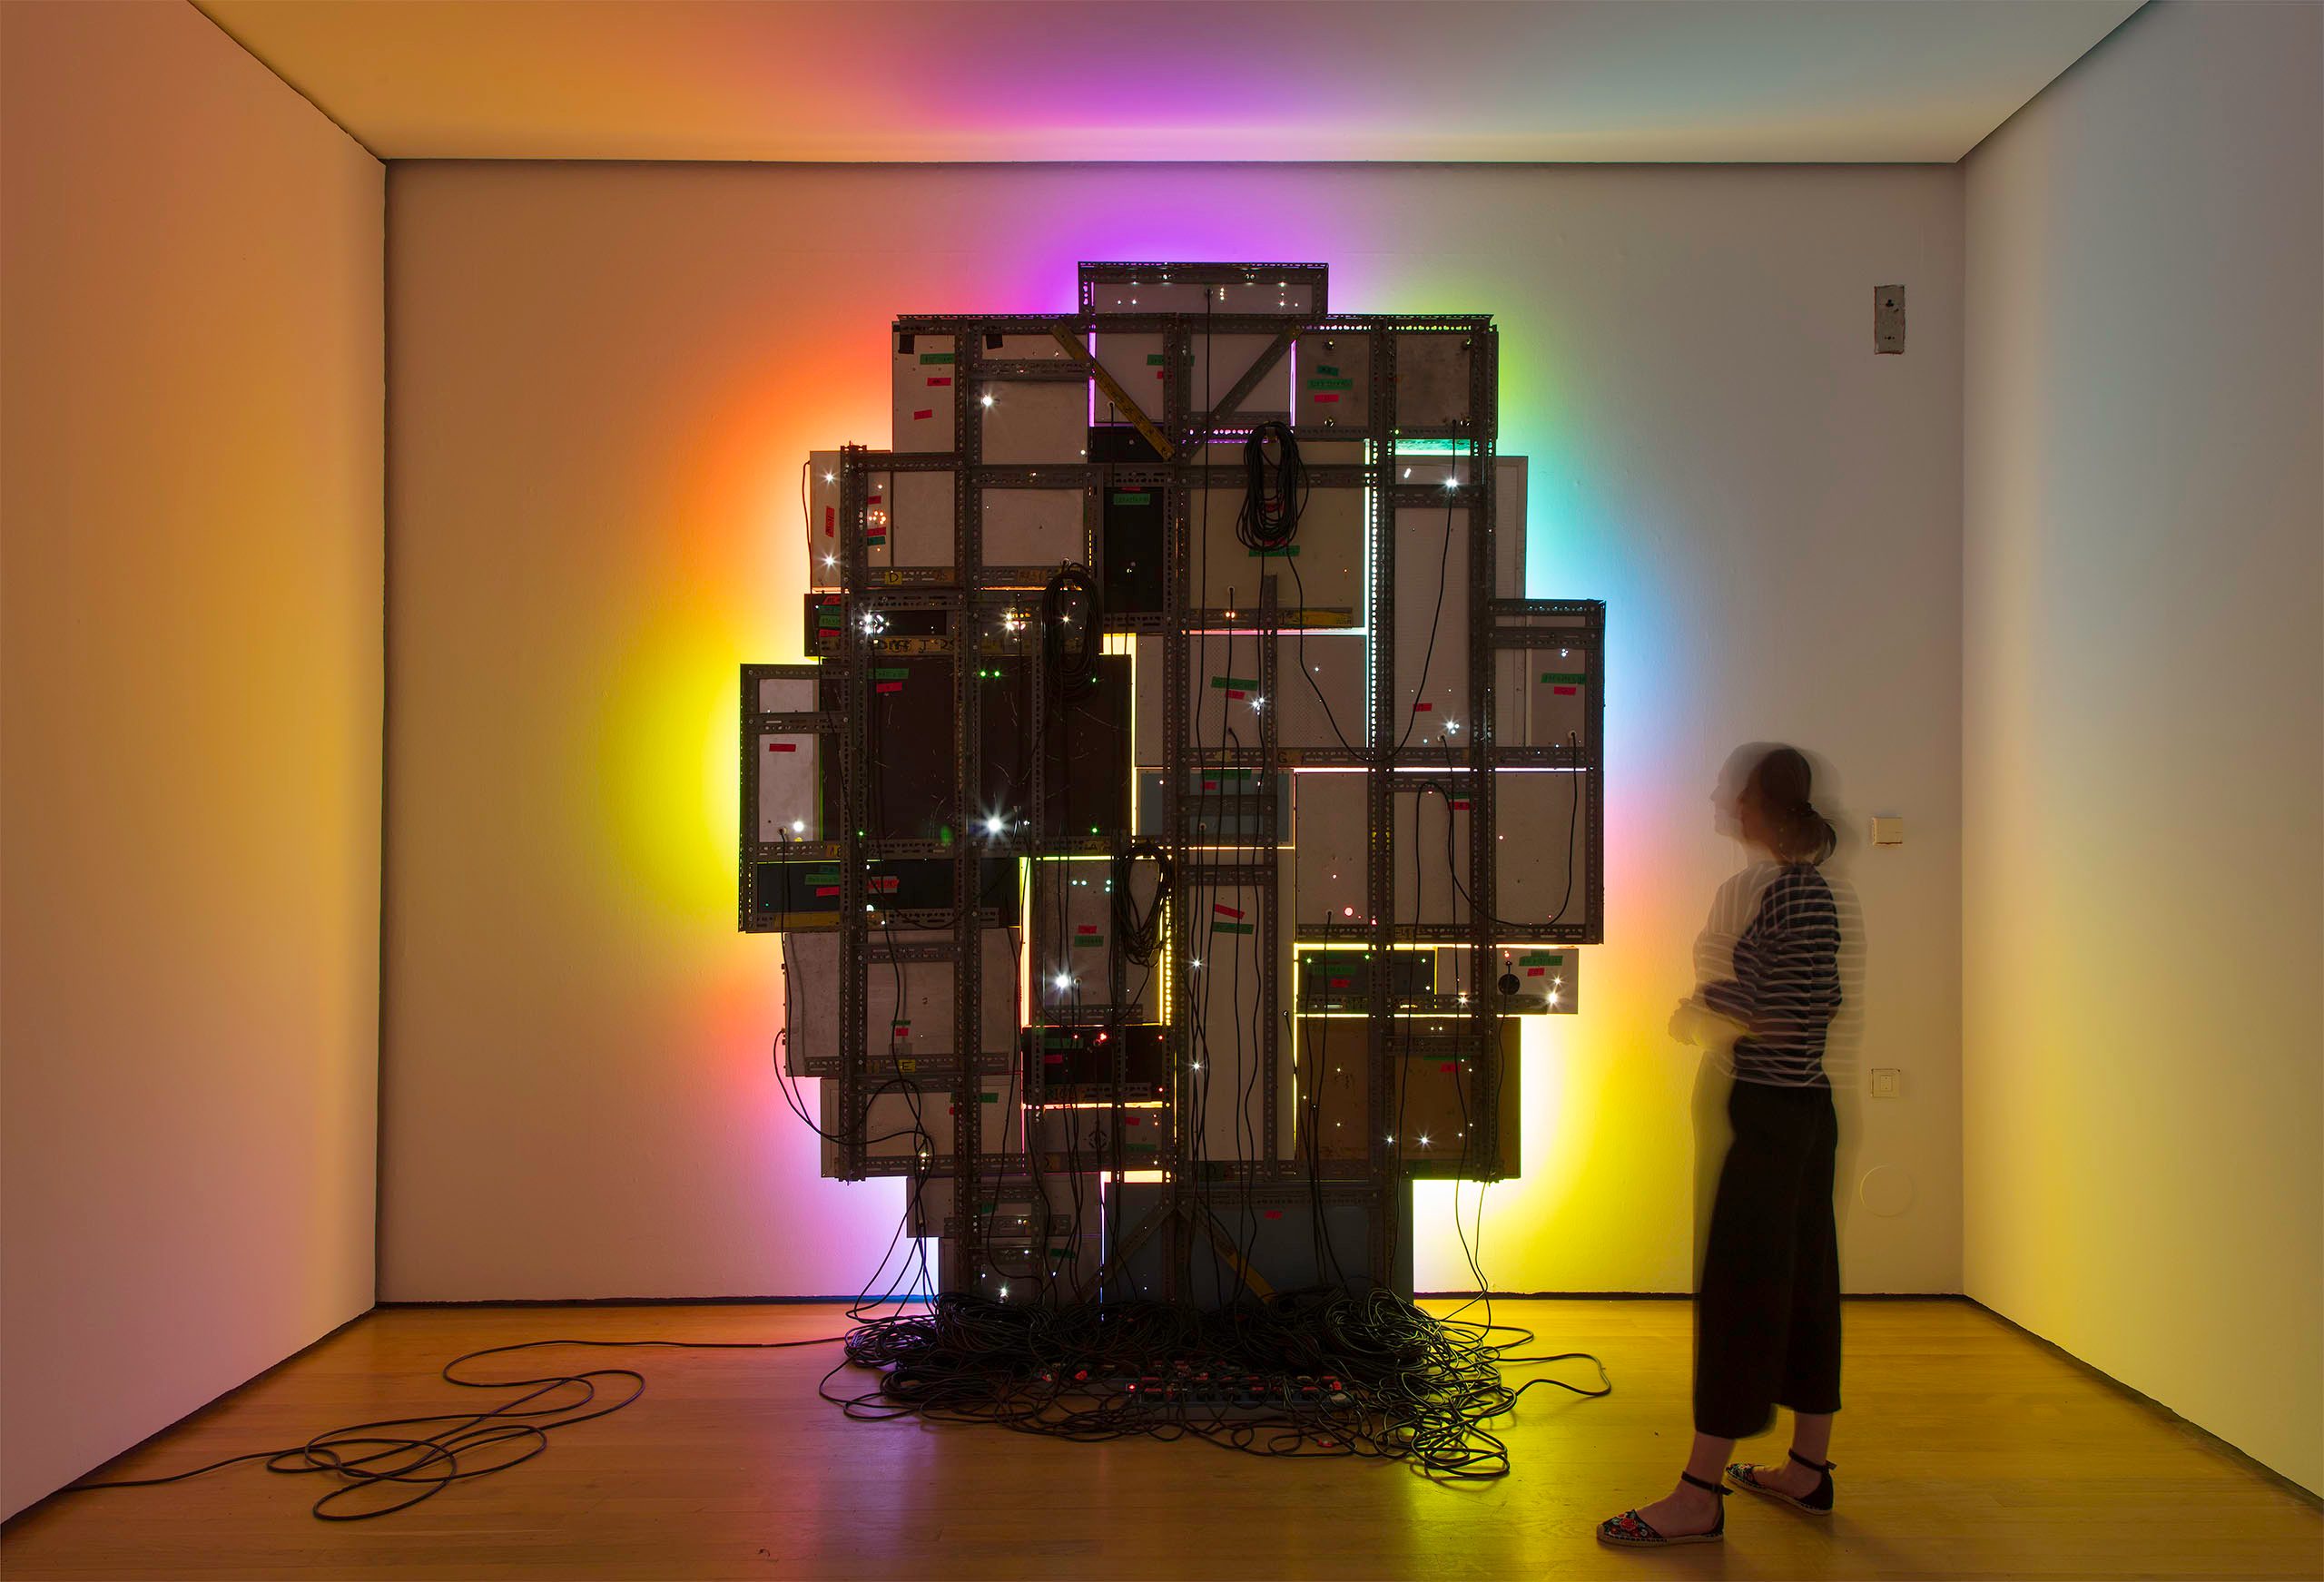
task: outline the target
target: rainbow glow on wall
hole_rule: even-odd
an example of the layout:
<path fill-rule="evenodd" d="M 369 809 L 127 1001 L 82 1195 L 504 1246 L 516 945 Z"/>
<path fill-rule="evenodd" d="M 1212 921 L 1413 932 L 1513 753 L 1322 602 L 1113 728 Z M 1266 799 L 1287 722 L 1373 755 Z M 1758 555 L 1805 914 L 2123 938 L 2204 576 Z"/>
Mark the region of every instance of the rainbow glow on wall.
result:
<path fill-rule="evenodd" d="M 1630 1268 L 1634 1289 L 1684 1288 L 1684 1247 L 1640 1255 L 1626 1245 L 1638 1213 L 1684 1215 L 1689 1142 L 1680 1112 L 1665 1124 L 1612 1118 L 1671 1110 L 1674 1084 L 1659 1040 L 1669 964 L 1640 958 L 1638 879 L 1651 860 L 1622 794 L 1661 743 L 1639 727 L 1687 656 L 1679 645 L 1636 641 L 1654 601 L 1592 475 L 1589 396 L 1561 366 L 1560 346 L 1576 329 L 1506 297 L 1504 260 L 1482 256 L 1390 254 L 1334 202 L 1332 172 L 1214 172 L 1157 166 L 1130 182 L 1068 174 L 1089 201 L 994 212 L 974 254 L 876 253 L 795 310 L 810 337 L 770 346 L 756 383 L 729 390 L 720 409 L 672 416 L 698 423 L 684 519 L 719 519 L 713 539 L 669 544 L 664 601 L 636 624 L 634 642 L 603 678 L 596 728 L 604 817 L 637 900 L 678 921 L 724 963 L 700 1025 L 714 1042 L 760 1052 L 780 1018 L 775 942 L 731 937 L 735 856 L 737 663 L 802 657 L 796 622 L 805 570 L 797 470 L 806 452 L 851 440 L 884 445 L 890 422 L 884 328 L 898 311 L 1071 310 L 1078 259 L 1284 258 L 1329 261 L 1334 305 L 1349 311 L 1492 311 L 1502 329 L 1502 451 L 1529 457 L 1528 592 L 1608 601 L 1608 944 L 1583 951 L 1581 1013 L 1526 1028 L 1522 1177 L 1480 1189 L 1428 1183 L 1417 1187 L 1417 1275 L 1422 1289 L 1469 1289 L 1472 1250 L 1498 1290 L 1573 1288 L 1575 1269 Z M 811 1187 L 817 1241 L 862 1249 L 863 1273 L 895 1222 L 901 1189 L 852 1183 L 844 1194 Z M 774 1101 L 763 1056 L 728 1062 L 753 1087 L 734 1100 L 766 1115 L 765 1146 L 782 1164 L 767 1180 L 795 1202 L 812 1170 L 815 1139 Z"/>

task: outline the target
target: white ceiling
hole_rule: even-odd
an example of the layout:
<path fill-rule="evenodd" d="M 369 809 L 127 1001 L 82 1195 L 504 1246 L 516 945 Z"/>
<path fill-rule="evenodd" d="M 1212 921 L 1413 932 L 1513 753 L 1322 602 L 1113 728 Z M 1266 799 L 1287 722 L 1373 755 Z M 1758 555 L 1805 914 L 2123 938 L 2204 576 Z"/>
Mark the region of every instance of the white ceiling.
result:
<path fill-rule="evenodd" d="M 749 0 L 197 0 L 219 25 L 382 157 L 823 161 L 1295 160 L 1682 162 L 1948 162 L 1957 159 L 2135 10 L 2142 0 L 1235 0 L 771 3 Z"/>

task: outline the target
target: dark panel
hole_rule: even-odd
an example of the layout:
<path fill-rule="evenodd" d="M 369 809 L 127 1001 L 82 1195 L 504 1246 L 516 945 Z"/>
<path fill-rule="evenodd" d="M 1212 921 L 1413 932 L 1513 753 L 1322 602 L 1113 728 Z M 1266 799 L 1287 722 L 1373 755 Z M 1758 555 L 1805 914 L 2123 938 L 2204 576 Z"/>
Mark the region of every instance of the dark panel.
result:
<path fill-rule="evenodd" d="M 1110 615 L 1162 614 L 1166 604 L 1167 491 L 1158 485 L 1122 486 L 1108 484 L 1104 490 L 1100 555 L 1104 609 Z M 1097 436 L 1106 430 L 1092 430 L 1092 454 L 1096 455 Z M 1131 437 L 1143 444 L 1133 429 Z"/>
<path fill-rule="evenodd" d="M 1045 733 L 1046 833 L 1059 837 L 1120 834 L 1128 830 L 1130 805 L 1131 661 L 1126 656 L 1100 656 L 1093 679 L 1077 693 L 1068 688 Z"/>

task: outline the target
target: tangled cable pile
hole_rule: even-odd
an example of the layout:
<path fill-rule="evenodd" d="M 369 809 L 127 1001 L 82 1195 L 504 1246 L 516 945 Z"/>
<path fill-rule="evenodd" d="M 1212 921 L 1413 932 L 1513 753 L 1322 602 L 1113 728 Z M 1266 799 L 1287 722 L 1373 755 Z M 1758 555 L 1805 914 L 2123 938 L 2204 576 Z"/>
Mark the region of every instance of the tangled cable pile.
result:
<path fill-rule="evenodd" d="M 1491 1479 L 1511 1469 L 1507 1447 L 1486 1425 L 1509 1413 L 1526 1390 L 1545 1383 L 1592 1399 L 1611 1391 L 1602 1365 L 1586 1353 L 1513 1355 L 1532 1335 L 1516 1326 L 1435 1316 L 1384 1290 L 1358 1296 L 1332 1290 L 1288 1292 L 1211 1312 L 1143 1301 L 1044 1309 L 945 1295 L 928 1309 L 866 1321 L 845 1338 L 846 1361 L 883 1373 L 879 1388 L 853 1397 L 832 1393 L 836 1367 L 822 1388 L 852 1417 L 878 1419 L 914 1414 L 931 1420 L 980 1422 L 1085 1442 L 1139 1435 L 1168 1440 L 1192 1436 L 1251 1454 L 1357 1457 L 1403 1460 L 1435 1477 Z M 1585 1361 L 1598 1371 L 1596 1389 L 1542 1376 L 1512 1387 L 1502 1380 L 1502 1366 Z"/>

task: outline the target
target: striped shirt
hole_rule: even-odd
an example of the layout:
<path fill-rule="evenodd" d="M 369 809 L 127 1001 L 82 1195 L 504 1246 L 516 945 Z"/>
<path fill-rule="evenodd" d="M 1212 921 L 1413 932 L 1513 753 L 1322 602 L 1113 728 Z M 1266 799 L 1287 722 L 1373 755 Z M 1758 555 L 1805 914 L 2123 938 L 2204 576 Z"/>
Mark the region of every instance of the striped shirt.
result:
<path fill-rule="evenodd" d="M 1824 1065 L 1827 1031 L 1842 1003 L 1839 963 L 1842 928 L 1832 890 L 1814 865 L 1792 862 L 1780 868 L 1759 899 L 1758 909 L 1733 946 L 1733 979 L 1706 985 L 1699 993 L 1704 1003 L 1748 1029 L 1733 1046 L 1734 1076 L 1738 1080 L 1787 1086 L 1829 1086 Z"/>

